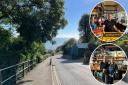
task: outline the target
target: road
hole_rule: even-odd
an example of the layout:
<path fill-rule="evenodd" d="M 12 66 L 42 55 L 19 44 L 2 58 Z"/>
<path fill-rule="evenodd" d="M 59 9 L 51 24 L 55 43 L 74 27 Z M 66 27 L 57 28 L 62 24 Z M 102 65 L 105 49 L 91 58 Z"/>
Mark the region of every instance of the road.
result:
<path fill-rule="evenodd" d="M 96 80 L 95 79 L 92 74 L 89 68 L 89 65 L 82 65 L 82 62 L 80 61 L 74 61 L 66 59 L 64 59 L 60 57 L 62 55 L 57 55 L 59 56 L 56 56 L 53 60 L 54 63 L 56 68 L 57 74 L 61 83 L 61 85 L 105 85 Z M 115 84 L 116 85 L 128 85 L 128 83 L 124 82 L 125 81 L 121 81 Z"/>
<path fill-rule="evenodd" d="M 55 70 L 58 81 L 60 80 L 61 85 L 104 85 L 96 80 L 95 79 L 91 73 L 89 67 L 89 65 L 82 65 L 82 60 L 73 61 L 68 59 L 64 59 L 60 57 L 63 55 L 55 55 L 57 56 L 53 56 L 52 60 L 54 65 L 51 65 L 55 67 Z M 50 58 L 47 59 L 43 62 L 41 63 L 23 78 L 21 81 L 17 82 L 17 85 L 52 85 L 52 81 L 54 80 L 53 77 L 53 71 L 51 71 L 51 66 L 49 64 Z M 118 83 L 114 85 L 128 85 L 128 83 L 124 82 L 125 81 L 121 81 Z M 128 77 L 127 80 L 128 82 Z M 54 85 L 56 85 L 55 83 Z"/>

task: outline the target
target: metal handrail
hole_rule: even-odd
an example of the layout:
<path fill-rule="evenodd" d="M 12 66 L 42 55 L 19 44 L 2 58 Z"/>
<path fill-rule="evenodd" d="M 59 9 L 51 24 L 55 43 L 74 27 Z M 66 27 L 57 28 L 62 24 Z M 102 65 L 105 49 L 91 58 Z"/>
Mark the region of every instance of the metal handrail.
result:
<path fill-rule="evenodd" d="M 9 77 L 3 80 L 2 79 L 2 72 L 6 70 L 11 69 L 18 66 L 25 65 L 26 63 L 30 63 L 30 62 L 35 60 L 37 59 L 34 59 L 30 60 L 17 64 L 3 68 L 4 69 L 0 69 L 0 85 L 2 85 L 6 82 L 14 77 L 18 77 L 16 76 L 23 72 L 27 69 L 32 68 L 30 67 L 36 64 L 37 63 L 32 63 L 33 64 L 29 65 L 26 67 L 23 66 L 23 70 L 21 70 L 17 73 L 13 75 L 12 75 Z M 23 74 L 23 76 L 24 76 L 24 75 Z"/>
<path fill-rule="evenodd" d="M 23 64 L 27 62 L 29 62 L 35 60 L 34 58 L 33 60 L 29 60 L 21 63 L 9 66 L 2 69 L 0 69 L 0 71 L 6 70 L 12 68 Z"/>

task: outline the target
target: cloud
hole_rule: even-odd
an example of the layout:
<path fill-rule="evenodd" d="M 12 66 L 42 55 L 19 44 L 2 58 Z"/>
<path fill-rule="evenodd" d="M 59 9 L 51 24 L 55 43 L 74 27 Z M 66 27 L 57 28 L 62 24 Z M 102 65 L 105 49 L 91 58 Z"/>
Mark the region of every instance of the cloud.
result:
<path fill-rule="evenodd" d="M 79 39 L 79 34 L 77 33 L 60 33 L 55 37 L 58 38 L 72 38 Z"/>

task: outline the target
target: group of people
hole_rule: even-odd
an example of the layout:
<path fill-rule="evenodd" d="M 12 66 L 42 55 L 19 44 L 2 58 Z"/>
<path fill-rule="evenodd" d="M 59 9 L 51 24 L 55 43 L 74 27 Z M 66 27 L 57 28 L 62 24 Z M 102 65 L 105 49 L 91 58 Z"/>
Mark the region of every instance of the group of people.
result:
<path fill-rule="evenodd" d="M 118 69 L 118 67 L 116 63 L 115 63 L 113 58 L 109 61 L 111 62 L 106 62 L 106 57 L 104 57 L 103 60 L 99 65 L 99 72 L 97 71 L 98 69 L 95 69 L 93 74 L 94 74 L 95 77 L 98 78 L 100 74 L 101 78 L 101 81 L 105 83 L 106 84 L 112 84 L 115 82 L 113 81 L 117 79 Z M 98 67 L 98 66 L 97 65 L 97 67 Z"/>
<path fill-rule="evenodd" d="M 114 80 L 118 78 L 115 77 L 117 77 L 118 71 L 118 67 L 116 63 L 114 63 L 113 59 L 114 61 L 113 57 L 110 62 L 106 62 L 106 60 L 104 57 L 103 62 L 101 62 L 100 66 L 100 70 L 101 70 L 103 74 L 102 77 L 102 81 L 106 83 L 107 84 L 113 84 Z"/>
<path fill-rule="evenodd" d="M 102 17 L 99 17 L 98 19 L 94 16 L 91 17 L 91 26 L 92 30 L 95 30 L 99 28 L 102 28 L 103 32 L 121 32 L 121 30 L 116 27 L 117 22 L 116 21 L 115 19 L 114 21 L 112 14 L 108 14 L 107 17 L 106 21 L 105 19 L 104 21 Z"/>

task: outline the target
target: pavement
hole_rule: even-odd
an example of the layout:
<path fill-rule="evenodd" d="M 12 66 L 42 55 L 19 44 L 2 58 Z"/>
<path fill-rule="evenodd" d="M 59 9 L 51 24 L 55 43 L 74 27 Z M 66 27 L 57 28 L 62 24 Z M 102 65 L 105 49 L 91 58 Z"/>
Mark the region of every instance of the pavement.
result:
<path fill-rule="evenodd" d="M 51 69 L 51 67 L 49 63 L 50 62 L 50 58 L 47 59 L 41 63 L 37 65 L 34 69 L 25 76 L 24 79 L 22 79 L 19 83 L 18 81 L 17 85 L 52 85 Z"/>

